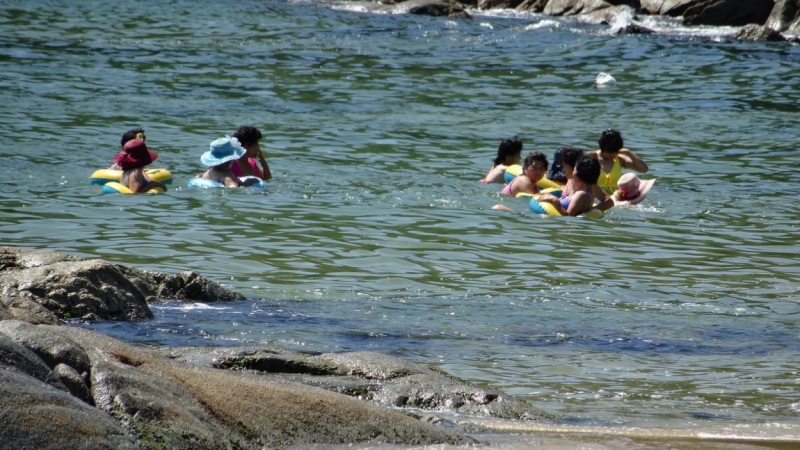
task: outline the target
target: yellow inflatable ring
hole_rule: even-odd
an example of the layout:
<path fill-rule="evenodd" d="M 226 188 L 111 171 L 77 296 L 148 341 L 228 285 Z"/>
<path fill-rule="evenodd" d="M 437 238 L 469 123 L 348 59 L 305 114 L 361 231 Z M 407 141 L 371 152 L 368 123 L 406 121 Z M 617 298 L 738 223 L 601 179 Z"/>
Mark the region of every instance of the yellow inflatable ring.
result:
<path fill-rule="evenodd" d="M 530 208 L 533 213 L 551 216 L 562 216 L 553 204 L 546 202 L 538 202 L 536 196 L 532 196 L 530 203 Z M 594 219 L 599 219 L 605 216 L 602 210 L 594 208 L 578 216 Z"/>
<path fill-rule="evenodd" d="M 517 164 L 515 164 L 508 166 L 503 177 L 508 184 L 511 180 L 522 174 L 523 169 L 521 165 Z M 553 181 L 544 177 L 535 184 L 541 188 L 547 189 L 550 188 L 559 189 L 563 189 L 563 186 Z"/>
<path fill-rule="evenodd" d="M 105 169 L 101 169 L 94 172 L 91 176 L 91 184 L 96 185 L 105 185 L 110 182 L 119 182 L 120 178 L 122 175 L 123 171 L 119 170 Z M 173 176 L 168 170 L 161 168 L 156 168 L 154 169 L 146 169 L 144 172 L 152 179 L 167 185 L 172 183 Z"/>
<path fill-rule="evenodd" d="M 108 182 L 102 186 L 102 194 L 135 194 L 130 189 L 117 182 Z M 161 193 L 165 191 L 161 187 L 157 187 L 145 192 L 151 194 Z"/>

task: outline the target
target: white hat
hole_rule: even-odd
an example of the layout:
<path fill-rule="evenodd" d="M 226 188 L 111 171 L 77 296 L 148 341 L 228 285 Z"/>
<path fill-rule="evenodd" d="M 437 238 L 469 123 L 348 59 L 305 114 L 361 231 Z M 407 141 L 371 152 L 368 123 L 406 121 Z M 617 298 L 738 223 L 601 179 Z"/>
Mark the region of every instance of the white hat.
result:
<path fill-rule="evenodd" d="M 621 177 L 617 183 L 617 189 L 612 196 L 616 206 L 626 206 L 638 204 L 642 201 L 652 187 L 656 179 L 642 181 L 633 173 L 626 173 Z"/>

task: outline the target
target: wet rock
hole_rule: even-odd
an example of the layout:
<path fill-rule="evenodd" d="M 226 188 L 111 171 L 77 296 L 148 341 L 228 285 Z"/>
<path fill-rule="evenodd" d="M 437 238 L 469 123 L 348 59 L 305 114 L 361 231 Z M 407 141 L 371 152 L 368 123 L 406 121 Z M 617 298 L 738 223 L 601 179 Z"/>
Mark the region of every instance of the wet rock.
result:
<path fill-rule="evenodd" d="M 765 27 L 781 32 L 790 30 L 793 26 L 800 31 L 800 0 L 777 0 L 765 23 Z"/>
<path fill-rule="evenodd" d="M 59 253 L 0 246 L 0 318 L 14 318 L 37 324 L 57 324 L 61 318 L 80 318 L 88 320 L 147 320 L 153 317 L 148 305 L 148 300 L 153 301 L 158 297 L 170 299 L 201 301 L 205 302 L 243 300 L 244 296 L 192 272 L 170 275 L 158 272 L 148 272 L 98 259 L 90 260 Z"/>
<path fill-rule="evenodd" d="M 465 19 L 472 19 L 473 17 L 467 13 L 463 5 L 456 2 L 432 1 L 416 5 L 409 8 L 408 13 L 418 15 L 425 15 Z"/>
<path fill-rule="evenodd" d="M 774 0 L 704 0 L 688 7 L 683 14 L 685 25 L 722 25 L 739 26 L 749 24 L 764 24 L 772 11 L 774 4 Z"/>
<path fill-rule="evenodd" d="M 623 27 L 616 31 L 616 34 L 652 34 L 655 32 L 650 29 L 640 25 L 631 23 Z"/>
<path fill-rule="evenodd" d="M 208 302 L 226 302 L 246 299 L 242 294 L 231 290 L 215 282 L 209 280 L 192 271 L 187 271 L 173 276 L 161 273 L 151 272 L 158 286 L 155 291 L 157 296 L 162 298 Z"/>
<path fill-rule="evenodd" d="M 733 36 L 733 39 L 748 41 L 785 41 L 786 39 L 780 32 L 766 27 L 754 24 L 750 24 L 745 26 Z"/>
<path fill-rule="evenodd" d="M 524 0 L 514 8 L 518 11 L 528 11 L 535 12 L 539 13 L 543 11 L 547 4 L 549 0 Z"/>

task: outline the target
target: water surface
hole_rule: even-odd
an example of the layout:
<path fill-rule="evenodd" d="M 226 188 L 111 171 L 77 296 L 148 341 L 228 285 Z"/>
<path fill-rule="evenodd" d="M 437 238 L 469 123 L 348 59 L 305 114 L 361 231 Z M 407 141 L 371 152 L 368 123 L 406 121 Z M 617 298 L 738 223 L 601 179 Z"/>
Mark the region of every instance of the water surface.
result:
<path fill-rule="evenodd" d="M 355 12 L 349 6 L 273 1 L 62 1 L 0 2 L 0 159 L 0 236 L 3 244 L 57 250 L 165 272 L 193 270 L 248 295 L 246 302 L 210 305 L 167 304 L 155 307 L 156 320 L 145 323 L 79 323 L 134 343 L 207 346 L 276 345 L 307 352 L 372 350 L 435 366 L 477 385 L 500 389 L 557 415 L 566 425 L 699 431 L 734 437 L 800 439 L 798 229 L 800 46 L 781 43 L 732 42 L 728 28 L 686 28 L 667 18 L 648 23 L 661 32 L 651 36 L 614 36 L 608 27 L 511 12 L 480 13 L 473 21 Z M 500 186 L 480 185 L 502 139 L 519 134 L 528 150 L 550 154 L 565 143 L 594 150 L 600 131 L 612 127 L 622 130 L 626 145 L 645 159 L 656 182 L 646 201 L 636 208 L 613 210 L 600 221 L 533 216 L 524 201 L 499 197 Z M 199 158 L 211 141 L 247 123 L 259 127 L 265 135 L 262 145 L 275 177 L 264 190 L 188 190 L 185 182 L 203 170 Z M 147 130 L 148 143 L 175 177 L 170 191 L 158 196 L 106 196 L 88 181 L 93 170 L 109 166 L 123 132 L 140 125 Z M 600 88 L 593 82 L 600 71 L 613 74 L 618 84 Z M 514 214 L 490 210 L 498 202 L 514 208 Z"/>

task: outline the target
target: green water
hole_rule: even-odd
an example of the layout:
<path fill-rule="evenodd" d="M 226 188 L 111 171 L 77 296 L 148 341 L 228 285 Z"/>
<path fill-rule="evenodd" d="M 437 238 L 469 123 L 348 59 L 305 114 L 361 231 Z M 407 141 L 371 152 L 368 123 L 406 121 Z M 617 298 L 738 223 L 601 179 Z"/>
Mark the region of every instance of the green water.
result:
<path fill-rule="evenodd" d="M 798 229 L 800 46 L 781 43 L 742 43 L 729 40 L 730 28 L 685 28 L 670 20 L 651 22 L 661 33 L 654 36 L 614 36 L 604 27 L 510 13 L 480 14 L 472 21 L 400 15 L 368 14 L 311 3 L 245 1 L 0 1 L 0 243 L 48 249 L 166 272 L 193 270 L 249 295 L 250 301 L 213 307 L 157 307 L 157 320 L 143 324 L 84 324 L 133 342 L 167 345 L 278 345 L 310 352 L 373 350 L 436 366 L 475 384 L 503 390 L 557 415 L 567 424 L 711 431 L 737 436 L 800 439 Z M 620 128 L 627 146 L 645 159 L 657 184 L 638 208 L 612 210 L 603 220 L 547 219 L 527 213 L 525 201 L 499 197 L 499 187 L 479 184 L 503 138 L 519 134 L 527 151 L 540 150 L 551 156 L 557 146 L 568 144 L 594 150 L 600 130 Z M 266 135 L 261 144 L 275 176 L 265 190 L 188 190 L 185 182 L 204 169 L 198 159 L 212 141 L 243 124 L 254 124 Z M 109 166 L 123 132 L 138 125 L 146 128 L 149 146 L 161 155 L 155 166 L 170 169 L 175 179 L 168 193 L 156 196 L 106 196 L 88 182 L 92 171 Z M 600 71 L 612 73 L 618 84 L 602 88 L 593 82 Z M 514 208 L 515 214 L 490 210 L 498 202 Z"/>

